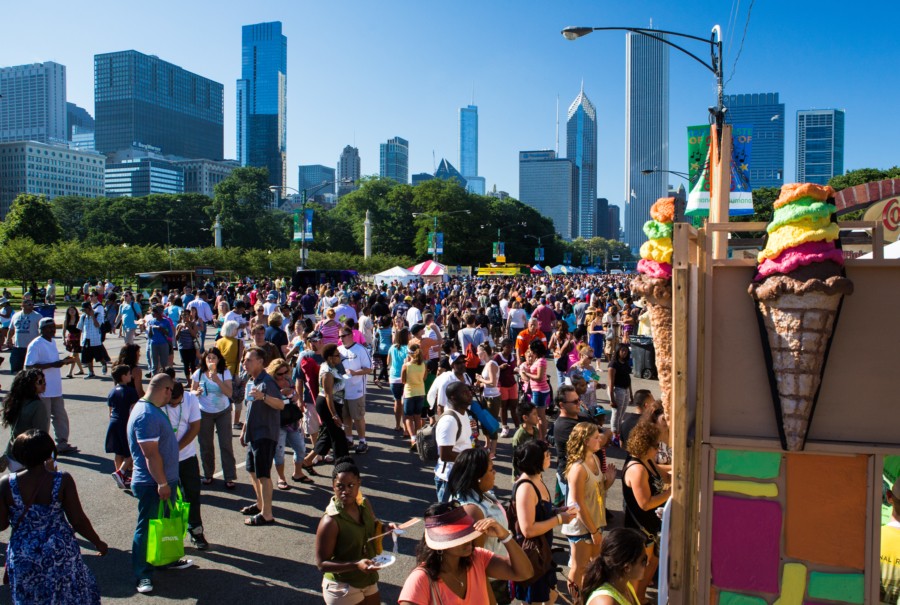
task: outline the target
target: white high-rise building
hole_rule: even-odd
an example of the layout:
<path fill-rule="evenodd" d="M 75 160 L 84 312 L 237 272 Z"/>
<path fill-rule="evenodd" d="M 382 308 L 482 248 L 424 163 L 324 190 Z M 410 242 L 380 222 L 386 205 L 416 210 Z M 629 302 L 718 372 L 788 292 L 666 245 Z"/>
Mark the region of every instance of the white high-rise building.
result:
<path fill-rule="evenodd" d="M 643 231 L 643 225 L 649 218 L 650 207 L 659 197 L 666 197 L 668 191 L 669 149 L 669 51 L 667 45 L 650 37 L 635 33 L 627 33 L 626 38 L 626 81 L 625 192 L 626 212 L 624 233 L 626 242 L 633 252 L 637 253 L 642 243 L 647 239 Z M 657 171 L 650 174 L 642 174 L 642 169 Z"/>
<path fill-rule="evenodd" d="M 0 68 L 0 142 L 21 141 L 35 141 L 44 143 L 65 144 L 67 140 L 66 66 L 50 61 L 42 63 Z"/>

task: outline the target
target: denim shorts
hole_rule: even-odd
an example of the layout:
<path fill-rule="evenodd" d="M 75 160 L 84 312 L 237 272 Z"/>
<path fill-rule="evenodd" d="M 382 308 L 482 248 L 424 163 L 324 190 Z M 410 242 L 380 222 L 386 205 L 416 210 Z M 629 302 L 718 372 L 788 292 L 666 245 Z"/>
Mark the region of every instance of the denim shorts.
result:
<path fill-rule="evenodd" d="M 548 407 L 551 392 L 550 391 L 546 392 L 532 392 L 532 400 L 535 407 L 540 408 L 544 408 Z"/>
<path fill-rule="evenodd" d="M 421 396 L 405 397 L 402 399 L 403 407 L 403 414 L 406 416 L 421 415 L 425 406 L 425 395 Z"/>
<path fill-rule="evenodd" d="M 587 542 L 589 543 L 592 542 L 592 535 L 589 533 L 573 536 L 565 536 L 570 543 Z"/>
<path fill-rule="evenodd" d="M 403 399 L 403 393 L 404 385 L 401 383 L 390 383 L 391 391 L 395 400 L 399 401 Z"/>

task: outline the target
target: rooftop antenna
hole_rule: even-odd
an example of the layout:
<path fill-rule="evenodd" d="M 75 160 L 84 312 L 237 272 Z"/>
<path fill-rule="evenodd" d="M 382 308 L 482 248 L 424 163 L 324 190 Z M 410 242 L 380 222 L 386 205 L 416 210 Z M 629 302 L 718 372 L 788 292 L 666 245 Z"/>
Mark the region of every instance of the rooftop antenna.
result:
<path fill-rule="evenodd" d="M 436 159 L 435 152 L 433 149 L 432 153 L 433 157 L 433 173 L 435 173 L 436 175 L 437 170 L 436 163 Z"/>
<path fill-rule="evenodd" d="M 653 30 L 653 20 L 654 19 L 650 18 L 650 24 L 649 29 Z"/>
<path fill-rule="evenodd" d="M 556 105 L 556 154 L 558 158 L 559 152 L 559 94 L 557 94 Z"/>

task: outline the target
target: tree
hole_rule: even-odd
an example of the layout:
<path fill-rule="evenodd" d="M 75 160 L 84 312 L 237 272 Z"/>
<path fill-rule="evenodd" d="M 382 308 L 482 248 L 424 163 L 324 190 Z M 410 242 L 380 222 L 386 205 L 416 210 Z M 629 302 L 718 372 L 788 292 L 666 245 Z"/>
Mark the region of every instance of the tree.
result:
<path fill-rule="evenodd" d="M 15 238 L 26 238 L 38 244 L 51 244 L 59 240 L 62 234 L 58 221 L 45 197 L 28 194 L 20 194 L 13 202 L 11 209 L 6 218 L 0 227 L 0 246 Z"/>
<path fill-rule="evenodd" d="M 838 175 L 829 180 L 828 184 L 836 190 L 839 191 L 846 188 L 866 183 L 889 179 L 900 178 L 900 166 L 895 166 L 886 170 L 871 168 L 866 168 L 849 171 L 843 175 Z"/>
<path fill-rule="evenodd" d="M 45 246 L 36 244 L 29 238 L 15 238 L 7 241 L 4 245 L 0 246 L 0 275 L 14 279 L 22 285 L 24 291 L 31 282 L 36 282 L 49 276 L 48 254 Z"/>
<path fill-rule="evenodd" d="M 290 216 L 285 212 L 272 210 L 270 206 L 274 196 L 269 189 L 268 168 L 242 167 L 236 169 L 225 179 L 215 186 L 215 197 L 212 204 L 205 210 L 211 222 L 218 216 L 223 229 L 223 240 L 227 245 L 251 249 L 256 248 L 283 248 L 288 246 L 290 241 Z"/>

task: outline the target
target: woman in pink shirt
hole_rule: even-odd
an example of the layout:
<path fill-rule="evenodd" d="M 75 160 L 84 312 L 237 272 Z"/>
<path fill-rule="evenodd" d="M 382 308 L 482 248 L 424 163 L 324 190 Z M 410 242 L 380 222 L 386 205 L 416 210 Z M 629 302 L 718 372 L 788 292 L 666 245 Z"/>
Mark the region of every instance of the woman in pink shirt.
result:
<path fill-rule="evenodd" d="M 547 428 L 546 409 L 550 402 L 551 389 L 547 377 L 547 346 L 540 340 L 533 340 L 529 345 L 528 354 L 525 363 L 520 366 L 520 370 L 523 380 L 528 380 L 531 392 L 532 402 L 537 409 L 540 420 L 539 426 L 541 439 L 545 438 Z"/>

